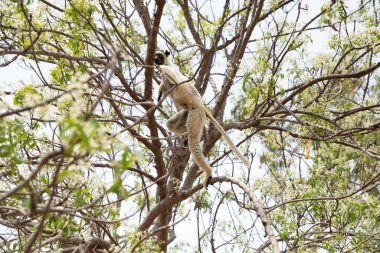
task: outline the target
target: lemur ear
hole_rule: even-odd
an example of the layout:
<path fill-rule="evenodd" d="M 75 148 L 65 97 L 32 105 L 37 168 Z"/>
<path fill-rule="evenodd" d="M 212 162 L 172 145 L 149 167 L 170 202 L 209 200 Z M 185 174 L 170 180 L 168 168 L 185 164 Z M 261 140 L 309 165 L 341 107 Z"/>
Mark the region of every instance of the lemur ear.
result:
<path fill-rule="evenodd" d="M 166 57 L 170 55 L 170 52 L 167 50 L 165 50 L 165 55 Z"/>

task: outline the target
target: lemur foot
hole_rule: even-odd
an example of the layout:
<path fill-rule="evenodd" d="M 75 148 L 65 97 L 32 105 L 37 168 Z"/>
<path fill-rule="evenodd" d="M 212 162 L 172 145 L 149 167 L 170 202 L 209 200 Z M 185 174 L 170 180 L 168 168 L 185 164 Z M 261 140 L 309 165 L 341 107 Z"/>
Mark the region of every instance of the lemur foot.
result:
<path fill-rule="evenodd" d="M 209 176 L 206 178 L 205 179 L 203 182 L 203 185 L 204 189 L 207 189 L 209 184 L 209 182 L 212 177 L 213 176 Z"/>

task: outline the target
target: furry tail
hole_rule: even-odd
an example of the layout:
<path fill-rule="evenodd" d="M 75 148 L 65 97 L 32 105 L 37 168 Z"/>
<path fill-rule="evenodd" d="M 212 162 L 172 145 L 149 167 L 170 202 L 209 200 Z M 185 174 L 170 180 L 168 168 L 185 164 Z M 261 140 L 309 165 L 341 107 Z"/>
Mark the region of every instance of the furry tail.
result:
<path fill-rule="evenodd" d="M 249 167 L 249 162 L 242 154 L 237 148 L 228 135 L 225 131 L 220 125 L 210 112 L 205 108 L 205 112 L 209 119 L 211 120 L 213 124 L 221 134 L 222 136 L 228 144 L 229 146 L 232 150 L 239 158 L 248 169 Z"/>

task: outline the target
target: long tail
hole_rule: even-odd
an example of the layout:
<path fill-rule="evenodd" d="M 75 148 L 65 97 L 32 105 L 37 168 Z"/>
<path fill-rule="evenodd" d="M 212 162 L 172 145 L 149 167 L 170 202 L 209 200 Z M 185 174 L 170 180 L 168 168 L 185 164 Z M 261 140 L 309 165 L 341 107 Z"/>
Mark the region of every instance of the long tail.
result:
<path fill-rule="evenodd" d="M 205 112 L 208 117 L 212 122 L 213 124 L 221 134 L 222 136 L 228 144 L 229 146 L 232 150 L 239 158 L 248 169 L 249 167 L 249 162 L 242 154 L 237 148 L 228 135 L 225 131 L 220 125 L 218 121 L 214 118 L 212 114 L 205 108 Z"/>

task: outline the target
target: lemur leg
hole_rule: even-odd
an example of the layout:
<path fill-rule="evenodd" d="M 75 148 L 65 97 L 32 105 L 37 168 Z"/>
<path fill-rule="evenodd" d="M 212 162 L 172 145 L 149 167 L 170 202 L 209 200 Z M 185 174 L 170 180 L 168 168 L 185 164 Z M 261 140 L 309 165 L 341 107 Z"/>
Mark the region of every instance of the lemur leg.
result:
<path fill-rule="evenodd" d="M 172 132 L 178 134 L 182 134 L 186 132 L 187 132 L 186 121 L 187 123 L 188 111 L 184 109 L 177 113 L 168 120 L 166 124 L 167 128 Z"/>
<path fill-rule="evenodd" d="M 188 139 L 188 145 L 194 160 L 197 164 L 206 174 L 205 180 L 203 182 L 203 187 L 207 189 L 208 182 L 212 175 L 212 169 L 205 158 L 201 149 L 199 143 L 201 139 L 206 116 L 203 108 L 194 108 L 189 110 L 187 119 Z"/>

